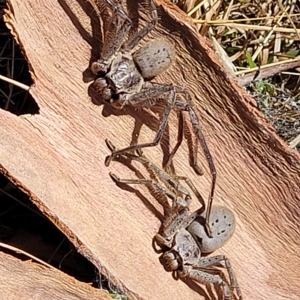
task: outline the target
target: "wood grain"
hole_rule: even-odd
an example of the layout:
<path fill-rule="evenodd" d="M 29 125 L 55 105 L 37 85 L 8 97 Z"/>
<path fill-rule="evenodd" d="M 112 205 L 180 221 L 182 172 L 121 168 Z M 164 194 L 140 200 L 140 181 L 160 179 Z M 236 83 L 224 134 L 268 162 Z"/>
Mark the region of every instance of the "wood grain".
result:
<path fill-rule="evenodd" d="M 48 268 L 32 262 L 31 260 L 23 261 L 0 251 L 0 279 L 1 299 L 12 300 L 18 299 L 21 300 L 33 299 L 56 300 L 62 299 L 75 300 L 109 300 L 111 298 L 107 292 L 102 290 L 97 290 L 89 286 L 88 284 L 79 282 L 73 278 L 57 270 Z"/>
<path fill-rule="evenodd" d="M 153 139 L 157 121 L 155 117 L 130 109 L 118 113 L 103 105 L 91 91 L 87 78 L 89 63 L 99 55 L 101 33 L 96 11 L 88 1 L 59 0 L 20 1 L 10 0 L 6 20 L 27 57 L 35 84 L 30 91 L 40 108 L 38 115 L 18 117 L 1 110 L 0 144 L 1 170 L 28 193 L 36 204 L 69 238 L 81 253 L 85 256 L 133 299 L 216 299 L 214 288 L 176 280 L 164 270 L 152 246 L 152 239 L 160 225 L 161 209 L 145 187 L 135 187 L 141 194 L 118 188 L 109 177 L 108 172 L 112 171 L 125 178 L 135 178 L 135 174 L 123 165 L 114 161 L 108 169 L 103 162 L 109 152 L 103 140 L 108 137 L 117 147 L 124 147 L 134 140 L 140 128 L 139 142 Z M 299 299 L 300 290 L 299 233 L 300 155 L 289 148 L 276 134 L 257 109 L 254 101 L 237 83 L 226 74 L 209 43 L 196 33 L 188 18 L 168 1 L 158 0 L 160 24 L 148 38 L 166 37 L 176 46 L 177 59 L 169 70 L 157 78 L 158 82 L 169 82 L 189 88 L 218 171 L 216 202 L 226 205 L 235 211 L 237 219 L 237 230 L 231 241 L 217 252 L 228 256 L 236 273 L 245 299 Z M 188 163 L 188 149 L 185 143 L 175 158 L 175 167 L 178 173 L 189 176 L 197 185 L 204 197 L 208 197 L 210 181 L 207 165 L 201 153 L 199 158 L 206 174 L 201 177 L 195 175 Z M 156 164 L 161 165 L 162 157 L 160 146 L 144 152 Z M 145 21 L 145 13 L 136 14 L 136 2 L 127 0 L 128 8 L 141 26 Z M 168 132 L 172 145 L 175 141 L 177 126 L 175 115 L 170 120 Z"/>

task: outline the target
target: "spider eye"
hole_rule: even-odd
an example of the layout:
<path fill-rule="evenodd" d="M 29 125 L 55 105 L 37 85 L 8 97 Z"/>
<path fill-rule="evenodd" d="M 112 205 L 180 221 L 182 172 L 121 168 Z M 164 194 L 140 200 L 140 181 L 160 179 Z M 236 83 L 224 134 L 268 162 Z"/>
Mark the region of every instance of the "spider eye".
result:
<path fill-rule="evenodd" d="M 92 63 L 91 68 L 92 71 L 95 75 L 104 76 L 107 71 L 107 65 L 102 63 L 103 62 L 97 61 Z"/>
<path fill-rule="evenodd" d="M 96 73 L 97 76 L 101 78 L 105 77 L 106 72 L 100 71 Z"/>
<path fill-rule="evenodd" d="M 110 100 L 111 103 L 119 100 L 120 96 L 119 94 L 113 94 L 111 98 L 111 102 Z"/>

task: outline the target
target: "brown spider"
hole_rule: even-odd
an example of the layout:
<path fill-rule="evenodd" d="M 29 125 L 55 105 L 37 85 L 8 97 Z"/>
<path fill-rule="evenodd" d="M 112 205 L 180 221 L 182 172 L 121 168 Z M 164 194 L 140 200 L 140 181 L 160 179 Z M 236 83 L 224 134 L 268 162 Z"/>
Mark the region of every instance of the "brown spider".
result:
<path fill-rule="evenodd" d="M 216 178 L 216 170 L 203 134 L 200 127 L 200 123 L 196 113 L 192 105 L 192 98 L 185 88 L 171 84 L 160 84 L 151 82 L 150 79 L 156 76 L 167 69 L 171 64 L 175 56 L 175 49 L 166 39 L 153 40 L 134 52 L 132 51 L 139 43 L 155 26 L 157 22 L 157 10 L 153 0 L 147 0 L 147 4 L 151 11 L 152 21 L 130 38 L 125 40 L 133 23 L 120 4 L 120 1 L 104 0 L 103 1 L 97 0 L 99 7 L 106 6 L 110 7 L 112 11 L 107 30 L 104 35 L 104 44 L 99 60 L 91 64 L 91 69 L 98 77 L 93 84 L 95 89 L 102 97 L 106 101 L 115 107 L 120 109 L 127 105 L 137 107 L 149 107 L 157 105 L 158 101 L 165 100 L 165 108 L 155 137 L 153 141 L 148 143 L 132 145 L 120 150 L 114 150 L 111 155 L 106 158 L 105 164 L 108 166 L 112 158 L 131 150 L 136 150 L 140 151 L 142 148 L 155 146 L 160 142 L 165 131 L 169 115 L 173 109 L 177 110 L 179 121 L 177 143 L 171 153 L 167 162 L 163 167 L 168 168 L 183 139 L 183 128 L 184 124 L 183 113 L 185 111 L 189 113 L 190 119 L 196 139 L 195 148 L 199 140 L 210 168 L 212 179 L 206 218 L 208 226 L 211 206 L 213 200 Z M 192 164 L 196 172 L 200 174 L 200 169 L 197 165 L 197 158 L 196 153 L 194 154 Z M 184 102 L 177 99 L 177 94 L 181 94 L 185 98 Z M 210 228 L 207 226 L 208 233 L 210 234 Z"/>
<path fill-rule="evenodd" d="M 156 243 L 164 252 L 161 257 L 161 261 L 167 271 L 175 272 L 176 277 L 183 278 L 189 278 L 195 280 L 201 283 L 210 283 L 221 286 L 223 290 L 225 300 L 231 300 L 235 289 L 239 300 L 242 300 L 242 295 L 229 260 L 223 255 L 218 255 L 211 257 L 203 257 L 203 255 L 208 254 L 220 248 L 230 239 L 234 232 L 235 228 L 235 218 L 232 211 L 222 206 L 212 206 L 210 218 L 211 237 L 208 236 L 205 227 L 206 222 L 205 217 L 205 203 L 202 197 L 194 185 L 188 178 L 177 176 L 174 178 L 156 166 L 143 156 L 137 156 L 131 153 L 122 153 L 122 155 L 143 164 L 151 173 L 156 175 L 162 183 L 153 179 L 120 179 L 115 174 L 110 173 L 111 178 L 117 183 L 136 184 L 143 184 L 150 185 L 164 194 L 172 200 L 172 206 L 165 208 L 165 214 L 161 233 L 155 235 L 154 239 Z M 179 179 L 185 181 L 201 203 L 201 208 L 190 214 L 189 207 L 191 200 L 191 196 L 188 190 L 178 182 Z M 229 276 L 229 285 L 223 280 L 224 274 L 217 267 L 221 267 L 226 268 Z M 115 152 L 115 147 L 109 142 L 109 148 Z"/>

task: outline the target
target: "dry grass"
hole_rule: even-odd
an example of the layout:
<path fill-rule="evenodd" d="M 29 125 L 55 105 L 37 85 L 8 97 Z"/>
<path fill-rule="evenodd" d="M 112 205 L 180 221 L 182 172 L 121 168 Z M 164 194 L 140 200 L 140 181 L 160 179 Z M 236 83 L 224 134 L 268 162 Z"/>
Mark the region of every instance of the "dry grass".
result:
<path fill-rule="evenodd" d="M 254 84 L 248 84 L 247 89 L 256 99 L 259 107 L 265 114 L 270 123 L 275 127 L 279 135 L 294 147 L 300 150 L 300 99 L 299 88 L 300 80 L 299 76 L 300 56 L 299 44 L 300 40 L 300 3 L 296 1 L 271 1 L 265 0 L 227 1 L 213 0 L 209 1 L 193 0 L 172 0 L 192 18 L 200 34 L 211 40 L 219 57 L 230 73 L 240 77 L 248 73 L 253 73 L 252 81 L 259 77 L 260 81 Z M 293 70 L 289 70 L 288 62 L 294 62 Z M 261 70 L 267 70 L 262 76 L 258 76 Z"/>

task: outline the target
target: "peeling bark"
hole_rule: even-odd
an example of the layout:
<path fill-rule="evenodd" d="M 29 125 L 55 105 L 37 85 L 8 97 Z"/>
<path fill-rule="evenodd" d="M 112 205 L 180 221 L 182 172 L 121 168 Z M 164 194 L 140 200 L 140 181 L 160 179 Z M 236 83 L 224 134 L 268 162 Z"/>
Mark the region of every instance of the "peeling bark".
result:
<path fill-rule="evenodd" d="M 109 177 L 109 170 L 125 178 L 134 178 L 135 174 L 123 165 L 114 161 L 108 169 L 103 162 L 108 152 L 103 139 L 108 138 L 118 147 L 128 146 L 142 125 L 139 141 L 148 141 L 153 139 L 157 121 L 151 114 L 145 115 L 130 109 L 119 113 L 103 105 L 94 105 L 100 100 L 90 91 L 86 76 L 89 63 L 99 56 L 101 33 L 96 11 L 87 1 L 62 0 L 58 1 L 20 1 L 10 0 L 6 20 L 27 57 L 35 84 L 30 91 L 40 108 L 39 115 L 17 117 L 5 111 L 0 110 L 0 170 L 29 194 L 39 209 L 61 229 L 81 252 L 117 285 L 124 289 L 131 299 L 214 299 L 211 294 L 214 289 L 187 282 L 177 281 L 163 269 L 152 246 L 152 239 L 160 225 L 161 209 L 144 186 L 135 187 L 141 194 L 129 192 L 116 186 Z M 226 205 L 235 211 L 237 219 L 237 230 L 231 241 L 219 251 L 229 257 L 238 279 L 245 299 L 299 299 L 300 288 L 299 231 L 300 156 L 281 140 L 257 109 L 254 100 L 232 79 L 225 73 L 209 43 L 196 33 L 188 17 L 167 1 L 158 0 L 160 20 L 157 28 L 145 42 L 151 38 L 166 37 L 175 44 L 177 55 L 176 61 L 169 70 L 157 78 L 158 82 L 173 83 L 187 87 L 192 95 L 218 171 L 216 202 Z M 188 164 L 188 149 L 185 143 L 175 159 L 177 174 L 189 176 L 197 185 L 204 197 L 208 197 L 210 180 L 206 162 L 201 155 L 201 160 L 205 173 L 202 177 L 196 176 Z M 157 164 L 161 166 L 162 158 L 160 146 L 143 152 Z M 177 123 L 175 114 L 169 121 L 169 135 L 173 144 L 177 131 Z M 134 13 L 135 1 L 128 1 L 129 9 Z M 139 20 L 140 25 L 144 23 L 144 13 Z M 198 206 L 194 200 L 193 209 Z"/>
<path fill-rule="evenodd" d="M 87 284 L 79 282 L 73 278 L 57 270 L 48 268 L 32 262 L 31 260 L 23 261 L 0 251 L 0 281 L 1 299 L 12 300 L 17 299 L 22 300 L 35 299 L 54 300 L 58 299 L 79 300 L 110 300 L 112 299 L 106 291 L 94 289 Z"/>

